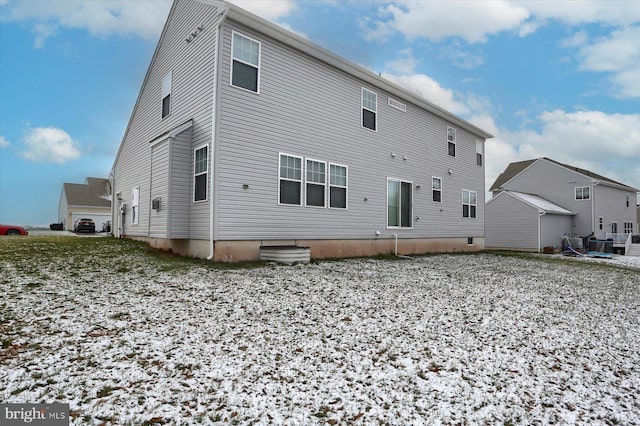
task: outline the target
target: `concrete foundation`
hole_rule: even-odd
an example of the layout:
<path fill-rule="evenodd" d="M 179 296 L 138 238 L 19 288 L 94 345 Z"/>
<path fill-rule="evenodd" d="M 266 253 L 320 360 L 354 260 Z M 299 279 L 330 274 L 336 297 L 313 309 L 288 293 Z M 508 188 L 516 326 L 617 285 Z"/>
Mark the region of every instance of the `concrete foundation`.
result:
<path fill-rule="evenodd" d="M 396 238 L 379 237 L 375 239 L 357 240 L 262 240 L 240 241 L 215 241 L 214 246 L 214 261 L 223 262 L 256 261 L 260 259 L 260 246 L 296 246 L 311 247 L 311 259 L 364 257 L 396 253 Z M 397 239 L 397 255 L 412 255 L 432 253 L 461 252 L 471 252 L 484 250 L 484 237 L 474 237 L 471 244 L 467 237 L 461 238 L 441 238 Z M 134 239 L 148 242 L 153 247 L 170 251 L 183 256 L 205 258 L 209 257 L 209 240 L 172 240 L 156 238 L 136 237 Z"/>

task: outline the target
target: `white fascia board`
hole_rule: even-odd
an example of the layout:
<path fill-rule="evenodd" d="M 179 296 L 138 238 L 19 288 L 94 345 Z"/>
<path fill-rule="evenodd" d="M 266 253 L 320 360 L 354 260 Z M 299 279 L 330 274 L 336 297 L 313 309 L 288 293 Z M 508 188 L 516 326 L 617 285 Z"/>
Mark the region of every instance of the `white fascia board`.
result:
<path fill-rule="evenodd" d="M 228 8 L 227 18 L 256 30 L 285 44 L 303 52 L 315 58 L 347 73 L 368 83 L 434 114 L 472 133 L 485 139 L 493 138 L 494 136 L 467 121 L 432 103 L 360 66 L 345 59 L 287 30 L 280 26 L 250 13 L 234 5 L 226 3 Z M 198 0 L 204 3 L 211 4 L 218 4 L 223 2 L 211 0 Z"/>

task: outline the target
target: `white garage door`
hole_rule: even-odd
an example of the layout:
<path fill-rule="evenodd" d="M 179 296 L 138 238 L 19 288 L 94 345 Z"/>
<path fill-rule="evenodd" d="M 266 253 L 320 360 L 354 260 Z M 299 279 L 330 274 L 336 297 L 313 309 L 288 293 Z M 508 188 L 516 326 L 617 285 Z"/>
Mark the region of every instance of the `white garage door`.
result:
<path fill-rule="evenodd" d="M 74 213 L 72 216 L 72 222 L 71 227 L 68 228 L 73 231 L 73 225 L 76 221 L 81 218 L 91 218 L 95 223 L 95 228 L 97 233 L 102 231 L 103 224 L 112 219 L 110 214 L 88 213 Z"/>

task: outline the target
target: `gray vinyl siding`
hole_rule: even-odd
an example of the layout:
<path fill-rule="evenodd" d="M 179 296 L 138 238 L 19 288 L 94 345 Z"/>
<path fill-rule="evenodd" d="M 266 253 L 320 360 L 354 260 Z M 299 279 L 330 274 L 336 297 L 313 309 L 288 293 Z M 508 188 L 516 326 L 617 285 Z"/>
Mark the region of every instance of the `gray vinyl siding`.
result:
<path fill-rule="evenodd" d="M 605 238 L 606 232 L 611 232 L 611 223 L 618 222 L 618 232 L 623 232 L 623 222 L 635 222 L 634 210 L 635 194 L 613 186 L 607 183 L 595 184 L 596 180 L 584 175 L 544 159 L 540 159 L 502 186 L 504 189 L 538 195 L 575 213 L 571 232 L 584 237 L 594 232 L 597 238 Z M 590 200 L 575 200 L 575 187 L 590 187 Z M 603 230 L 599 229 L 599 217 L 603 218 L 604 225 Z M 630 205 L 626 208 L 626 195 L 630 195 Z"/>
<path fill-rule="evenodd" d="M 573 217 L 568 215 L 552 214 L 546 214 L 540 218 L 541 222 L 541 243 L 540 247 L 542 248 L 551 246 L 558 250 L 562 248 L 561 240 L 562 236 L 571 233 Z"/>
<path fill-rule="evenodd" d="M 164 141 L 152 146 L 151 163 L 150 196 L 151 201 L 159 197 L 161 205 L 159 209 L 153 209 L 151 204 L 149 213 L 150 217 L 149 236 L 160 238 L 167 238 L 167 202 L 169 194 L 170 139 L 165 139 Z"/>
<path fill-rule="evenodd" d="M 634 223 L 634 231 L 636 228 L 636 195 L 635 193 L 604 185 L 596 185 L 594 188 L 594 207 L 596 222 L 596 238 L 605 238 L 607 232 L 612 232 L 611 223 L 618 223 L 618 233 L 624 233 L 624 222 L 630 222 Z M 598 217 L 603 217 L 604 229 L 600 231 L 598 221 Z M 629 207 L 626 206 L 626 196 L 629 196 Z"/>
<path fill-rule="evenodd" d="M 280 43 L 228 20 L 223 25 L 221 35 L 219 134 L 216 149 L 216 181 L 217 195 L 216 214 L 217 240 L 250 239 L 373 238 L 377 229 L 382 233 L 414 238 L 484 236 L 484 168 L 476 165 L 476 136 L 398 97 L 393 98 L 408 105 L 405 113 L 388 105 L 388 93 Z M 279 153 L 348 166 L 348 210 L 278 205 Z M 261 42 L 260 93 L 255 93 L 229 85 L 232 29 Z M 387 229 L 387 177 L 413 182 L 413 229 Z M 361 127 L 361 91 L 363 87 L 377 93 L 377 132 Z M 477 191 L 477 219 L 462 219 L 462 189 Z M 457 158 L 447 156 L 446 126 L 455 127 L 457 132 Z M 431 181 L 433 175 L 443 179 L 442 203 L 432 202 Z"/>
<path fill-rule="evenodd" d="M 499 194 L 496 198 L 491 200 L 485 207 L 486 212 L 485 229 L 485 247 L 492 248 L 533 249 L 537 249 L 538 245 L 538 230 L 537 223 L 538 211 L 533 207 L 507 194 Z"/>
<path fill-rule="evenodd" d="M 535 194 L 552 202 L 566 209 L 576 213 L 573 222 L 573 232 L 581 236 L 586 236 L 592 232 L 593 216 L 592 206 L 593 192 L 591 190 L 591 200 L 575 200 L 575 187 L 593 186 L 591 179 L 581 174 L 545 160 L 538 160 L 503 186 L 504 189 L 526 193 Z"/>
<path fill-rule="evenodd" d="M 147 236 L 150 229 L 151 193 L 150 189 L 151 167 L 151 148 L 149 142 L 189 120 L 193 119 L 192 140 L 189 144 L 197 145 L 210 142 L 212 138 L 211 122 L 213 89 L 212 78 L 216 57 L 214 49 L 216 32 L 217 10 L 200 2 L 175 2 L 151 63 L 114 164 L 115 186 L 114 193 L 120 193 L 127 206 L 125 234 L 132 236 Z M 191 238 L 208 238 L 208 206 L 189 206 L 191 217 L 186 222 L 190 227 Z M 161 118 L 162 102 L 161 98 L 162 80 L 168 71 L 172 71 L 171 104 L 170 115 Z M 140 217 L 138 226 L 131 224 L 131 188 L 140 186 Z M 188 43 L 184 40 L 202 23 L 205 27 L 192 42 Z M 188 236 L 180 230 L 181 225 L 175 229 L 177 235 Z M 184 217 L 185 207 L 180 206 L 178 213 Z"/>
<path fill-rule="evenodd" d="M 190 209 L 192 202 L 192 145 L 192 129 L 190 128 L 177 135 L 172 142 L 171 149 L 171 168 L 170 181 L 171 189 L 170 200 L 169 237 L 179 239 L 189 238 L 190 232 Z"/>

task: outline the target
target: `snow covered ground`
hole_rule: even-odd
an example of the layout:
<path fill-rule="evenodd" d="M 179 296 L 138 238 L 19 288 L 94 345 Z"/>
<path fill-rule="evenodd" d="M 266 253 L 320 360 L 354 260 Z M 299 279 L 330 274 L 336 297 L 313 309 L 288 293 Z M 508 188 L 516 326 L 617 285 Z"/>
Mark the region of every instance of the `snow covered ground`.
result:
<path fill-rule="evenodd" d="M 537 259 L 490 255 L 443 255 L 392 260 L 346 260 L 290 266 L 271 265 L 240 269 L 219 269 L 201 263 L 185 264 L 159 261 L 149 255 L 111 252 L 100 256 L 72 252 L 55 259 L 42 253 L 29 263 L 0 258 L 0 288 L 4 296 L 0 304 L 0 399 L 4 402 L 70 402 L 74 424 L 205 424 L 217 422 L 240 424 L 388 424 L 392 425 L 485 424 L 640 424 L 640 261 L 623 268 L 608 268 L 582 260 Z"/>

